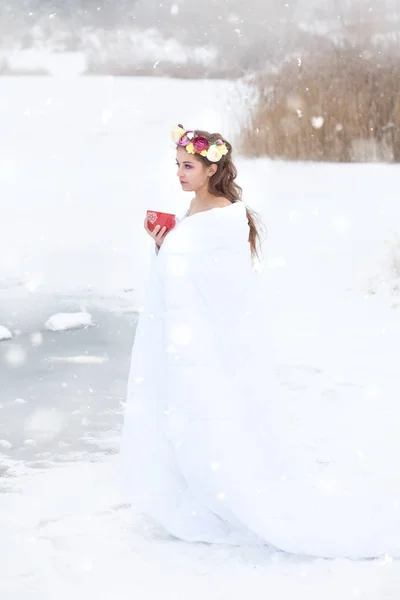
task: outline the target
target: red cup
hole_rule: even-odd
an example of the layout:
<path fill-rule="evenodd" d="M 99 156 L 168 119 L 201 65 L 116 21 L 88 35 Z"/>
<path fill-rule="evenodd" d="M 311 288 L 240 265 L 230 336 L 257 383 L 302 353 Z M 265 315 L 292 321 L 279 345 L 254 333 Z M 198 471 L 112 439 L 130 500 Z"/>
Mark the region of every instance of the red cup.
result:
<path fill-rule="evenodd" d="M 160 224 L 160 231 L 164 227 L 166 227 L 166 232 L 167 232 L 174 228 L 176 224 L 176 219 L 174 214 L 148 210 L 147 213 L 147 225 L 149 230 L 153 231 L 156 226 Z"/>

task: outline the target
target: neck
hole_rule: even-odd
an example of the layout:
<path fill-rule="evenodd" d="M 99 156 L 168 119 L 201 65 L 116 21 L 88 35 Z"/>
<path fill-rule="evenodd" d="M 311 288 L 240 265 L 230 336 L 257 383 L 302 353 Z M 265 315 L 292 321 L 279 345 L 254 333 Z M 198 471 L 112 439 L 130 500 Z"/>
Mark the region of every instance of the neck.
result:
<path fill-rule="evenodd" d="M 216 197 L 209 193 L 207 185 L 195 192 L 195 201 L 196 205 L 201 206 L 206 206 L 212 204 Z"/>

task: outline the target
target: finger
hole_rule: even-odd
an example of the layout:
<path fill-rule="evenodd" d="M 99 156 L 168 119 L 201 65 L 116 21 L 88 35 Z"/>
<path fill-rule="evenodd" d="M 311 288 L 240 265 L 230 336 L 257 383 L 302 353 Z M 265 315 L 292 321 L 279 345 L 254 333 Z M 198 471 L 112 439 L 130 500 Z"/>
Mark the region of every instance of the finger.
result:
<path fill-rule="evenodd" d="M 157 241 L 161 241 L 163 238 L 167 228 L 165 226 L 157 233 L 156 237 Z"/>
<path fill-rule="evenodd" d="M 149 235 L 153 236 L 153 232 L 150 228 L 149 226 L 149 222 L 147 217 L 146 215 L 144 222 L 144 227 L 146 231 Z"/>
<path fill-rule="evenodd" d="M 159 240 L 162 239 L 165 233 L 166 229 L 164 226 L 163 228 L 158 231 L 157 232 L 155 237 Z"/>

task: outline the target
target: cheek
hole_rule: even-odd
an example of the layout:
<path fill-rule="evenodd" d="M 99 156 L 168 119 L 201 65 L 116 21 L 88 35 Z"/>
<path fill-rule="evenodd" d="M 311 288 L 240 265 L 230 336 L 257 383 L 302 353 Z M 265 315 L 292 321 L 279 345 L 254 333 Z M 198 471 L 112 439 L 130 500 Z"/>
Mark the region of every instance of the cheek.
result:
<path fill-rule="evenodd" d="M 196 181 L 200 183 L 205 183 L 203 182 L 207 179 L 205 174 L 203 170 L 201 169 L 196 169 L 195 176 Z"/>
<path fill-rule="evenodd" d="M 192 167 L 192 169 L 188 169 L 186 172 L 187 178 L 192 182 L 197 182 L 199 178 L 199 173 L 197 169 L 193 169 Z"/>
<path fill-rule="evenodd" d="M 194 187 L 199 187 L 203 185 L 206 180 L 206 176 L 203 169 L 199 168 L 192 168 L 190 169 L 185 169 L 184 174 L 185 179 Z"/>

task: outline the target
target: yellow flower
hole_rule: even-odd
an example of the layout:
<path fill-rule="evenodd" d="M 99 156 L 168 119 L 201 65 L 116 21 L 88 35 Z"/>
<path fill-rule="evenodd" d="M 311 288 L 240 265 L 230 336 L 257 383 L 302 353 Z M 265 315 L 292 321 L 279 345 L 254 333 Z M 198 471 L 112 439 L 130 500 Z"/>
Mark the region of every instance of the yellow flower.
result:
<path fill-rule="evenodd" d="M 203 157 L 207 157 L 208 150 L 204 150 L 201 152 L 200 153 Z"/>
<path fill-rule="evenodd" d="M 222 155 L 227 155 L 228 153 L 228 149 L 225 143 L 224 144 L 220 146 L 220 150 Z"/>
<path fill-rule="evenodd" d="M 195 154 L 195 150 L 192 142 L 190 142 L 186 147 L 186 151 L 190 154 Z"/>
<path fill-rule="evenodd" d="M 175 144 L 178 144 L 179 141 L 182 136 L 185 132 L 185 130 L 178 126 L 174 126 L 172 130 L 171 135 L 172 139 Z"/>

